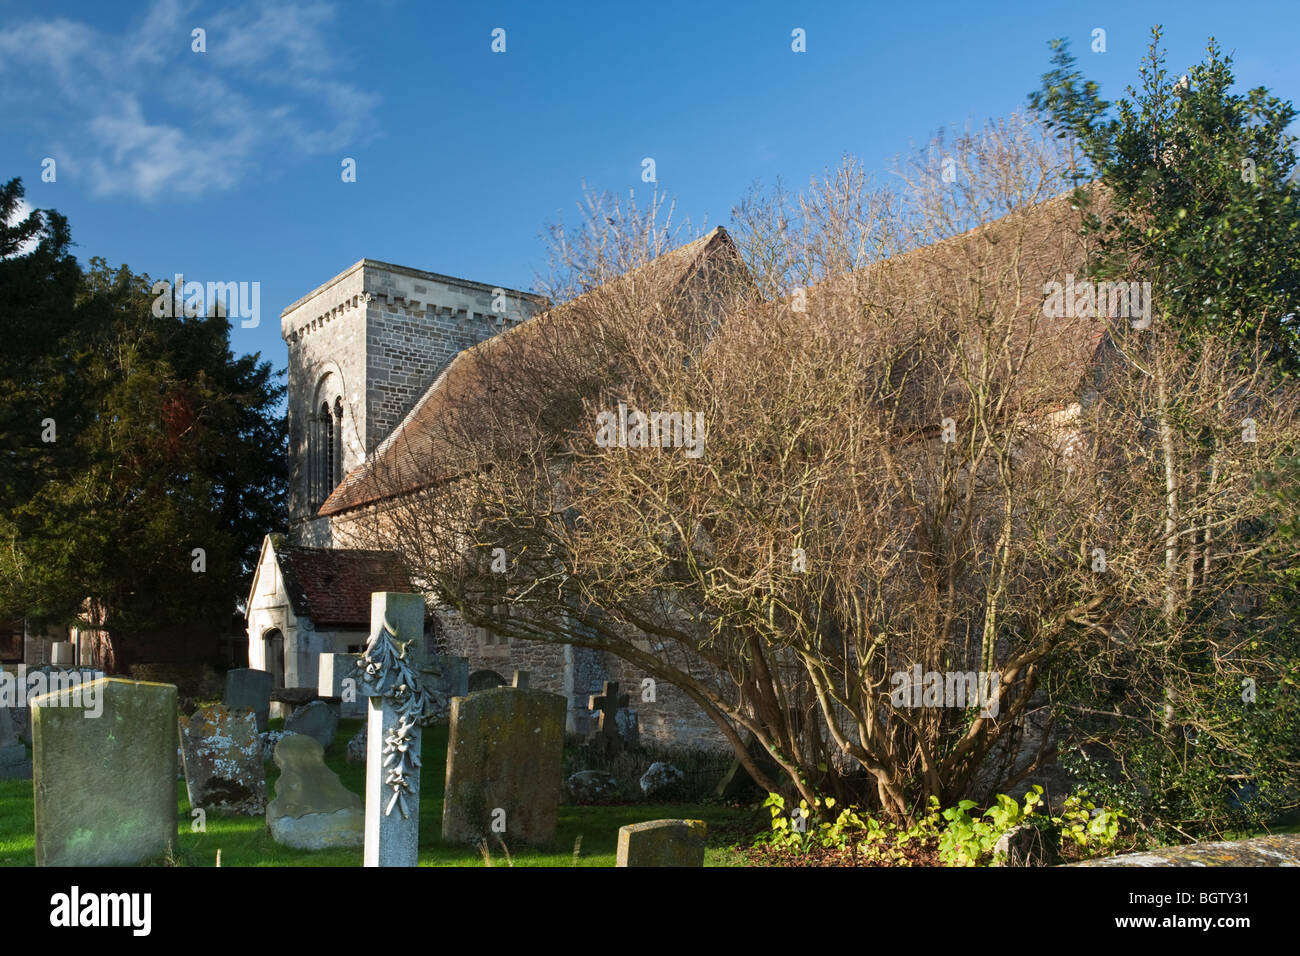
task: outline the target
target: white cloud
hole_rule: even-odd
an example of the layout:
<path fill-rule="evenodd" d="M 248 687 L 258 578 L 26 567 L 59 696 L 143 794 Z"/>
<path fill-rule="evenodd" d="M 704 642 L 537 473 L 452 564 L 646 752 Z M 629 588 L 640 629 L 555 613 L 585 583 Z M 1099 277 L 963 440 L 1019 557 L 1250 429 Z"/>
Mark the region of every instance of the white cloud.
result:
<path fill-rule="evenodd" d="M 19 198 L 16 208 L 7 221 L 6 226 L 14 226 L 20 223 L 32 213 L 33 207 L 24 199 Z M 27 255 L 35 249 L 39 243 L 39 238 L 32 238 L 21 244 L 13 254 L 15 256 Z"/>
<path fill-rule="evenodd" d="M 376 107 L 379 97 L 337 77 L 342 68 L 334 50 L 348 50 L 348 36 L 335 26 L 335 6 L 320 2 L 257 2 L 209 13 L 183 0 L 155 0 L 142 20 L 109 33 L 72 20 L 31 21 L 0 30 L 0 85 L 7 87 L 5 108 L 11 122 L 29 108 L 38 122 L 53 123 L 62 141 L 51 145 L 62 176 L 85 176 L 96 195 L 124 195 L 151 200 L 231 189 L 252 176 L 274 174 L 270 165 L 289 166 L 298 158 L 345 149 L 367 134 L 365 119 Z M 207 53 L 191 52 L 191 30 L 206 29 Z"/>

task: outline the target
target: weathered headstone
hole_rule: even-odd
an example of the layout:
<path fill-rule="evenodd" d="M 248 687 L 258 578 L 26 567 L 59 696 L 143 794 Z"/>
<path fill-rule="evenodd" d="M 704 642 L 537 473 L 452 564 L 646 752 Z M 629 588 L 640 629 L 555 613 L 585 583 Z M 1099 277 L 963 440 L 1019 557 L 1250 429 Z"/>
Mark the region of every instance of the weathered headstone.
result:
<path fill-rule="evenodd" d="M 27 706 L 19 708 L 7 708 L 13 724 L 15 733 L 27 746 L 32 746 L 32 733 L 30 711 Z"/>
<path fill-rule="evenodd" d="M 177 727 L 177 687 L 105 677 L 77 687 L 37 697 L 31 701 L 34 747 L 35 851 L 37 866 L 90 866 L 134 864 L 172 849 L 177 836 L 176 765 Z"/>
<path fill-rule="evenodd" d="M 607 772 L 590 770 L 575 772 L 567 781 L 567 787 L 574 803 L 587 805 L 609 803 L 618 796 L 618 787 L 616 778 Z"/>
<path fill-rule="evenodd" d="M 452 702 L 443 820 L 443 840 L 475 843 L 498 836 L 507 841 L 543 846 L 554 840 L 562 777 L 562 753 L 566 706 L 564 697 L 541 691 L 502 687 L 476 692 Z"/>
<path fill-rule="evenodd" d="M 640 779 L 639 784 L 642 791 L 647 797 L 662 796 L 669 796 L 679 789 L 685 780 L 685 774 L 673 764 L 662 761 L 654 761 Z"/>
<path fill-rule="evenodd" d="M 0 707 L 0 780 L 30 779 L 32 775 L 32 763 L 28 758 L 26 748 L 16 733 L 8 708 Z"/>
<path fill-rule="evenodd" d="M 255 713 L 258 731 L 265 731 L 268 723 L 273 676 L 270 672 L 246 668 L 228 670 L 224 702 L 225 706 L 232 709 L 249 709 Z"/>
<path fill-rule="evenodd" d="M 340 715 L 345 718 L 364 718 L 367 712 L 367 701 L 361 693 L 359 676 L 357 666 L 360 659 L 360 654 L 321 654 L 319 660 L 319 683 L 318 692 L 321 697 L 339 700 Z"/>
<path fill-rule="evenodd" d="M 368 734 L 367 726 L 363 725 L 349 741 L 347 745 L 345 760 L 349 764 L 364 764 L 366 759 Z"/>
<path fill-rule="evenodd" d="M 0 708 L 9 718 L 13 733 L 17 739 L 29 745 L 31 741 L 30 714 L 26 704 L 27 698 L 24 693 L 21 706 L 6 706 L 0 702 Z"/>
<path fill-rule="evenodd" d="M 179 724 L 186 784 L 191 807 L 222 810 L 243 815 L 262 815 L 266 806 L 266 780 L 262 754 L 262 741 L 256 727 L 255 715 L 249 710 L 231 710 L 219 704 L 204 705 L 190 717 L 179 717 Z"/>
<path fill-rule="evenodd" d="M 640 733 L 638 713 L 635 709 L 624 708 L 616 711 L 615 720 L 618 733 L 624 744 L 629 748 L 638 749 L 640 745 Z"/>
<path fill-rule="evenodd" d="M 1044 830 L 1029 824 L 1021 824 L 1011 828 L 1001 835 L 994 846 L 993 865 L 1003 867 L 1054 866 L 1059 863 L 1059 850 L 1055 844 L 1059 844 L 1059 833 L 1055 842 Z"/>
<path fill-rule="evenodd" d="M 426 655 L 421 671 L 425 676 L 425 685 L 428 690 L 445 695 L 448 701 L 453 697 L 466 695 L 469 691 L 468 682 L 469 678 L 468 659 L 461 656 L 445 654 Z"/>
<path fill-rule="evenodd" d="M 259 735 L 261 742 L 261 753 L 263 763 L 272 762 L 274 757 L 275 750 L 280 740 L 287 736 L 291 735 L 291 733 L 283 730 L 265 731 Z"/>
<path fill-rule="evenodd" d="M 429 713 L 429 701 L 424 692 L 414 658 L 407 654 L 423 640 L 424 602 L 420 595 L 394 592 L 372 593 L 371 620 L 372 634 L 363 657 L 363 690 L 368 698 L 364 866 L 416 866 L 418 862 L 418 837 L 422 725 Z"/>
<path fill-rule="evenodd" d="M 762 794 L 762 790 L 755 782 L 740 760 L 735 757 L 728 770 L 713 791 L 714 796 L 733 799 L 745 794 Z M 775 782 L 784 779 L 782 769 L 752 734 L 747 734 L 746 747 L 747 753 L 758 769 Z"/>
<path fill-rule="evenodd" d="M 620 827 L 616 863 L 616 867 L 703 867 L 707 827 L 703 820 L 656 820 Z"/>
<path fill-rule="evenodd" d="M 274 758 L 282 772 L 275 785 L 275 797 L 266 807 L 266 821 L 276 843 L 296 848 L 313 850 L 334 847 L 361 846 L 364 838 L 364 813 L 360 797 L 343 786 L 338 776 L 325 765 L 321 745 L 308 735 L 295 734 L 283 737 L 276 746 Z"/>
<path fill-rule="evenodd" d="M 323 701 L 312 701 L 295 710 L 284 722 L 284 731 L 310 736 L 320 744 L 323 750 L 328 751 L 332 746 L 339 723 L 339 714 L 335 707 Z"/>

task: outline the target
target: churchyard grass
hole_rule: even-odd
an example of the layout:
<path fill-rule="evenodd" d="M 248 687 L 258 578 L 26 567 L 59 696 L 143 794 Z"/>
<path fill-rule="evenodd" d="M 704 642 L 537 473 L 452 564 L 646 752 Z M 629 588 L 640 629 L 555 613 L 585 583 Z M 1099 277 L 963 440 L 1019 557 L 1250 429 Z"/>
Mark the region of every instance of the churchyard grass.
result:
<path fill-rule="evenodd" d="M 615 862 L 619 827 L 652 819 L 692 818 L 705 820 L 712 831 L 720 827 L 733 828 L 753 818 L 749 811 L 724 807 L 677 804 L 639 804 L 619 806 L 560 806 L 558 817 L 558 834 L 553 850 L 510 849 L 509 860 L 498 844 L 489 848 L 492 866 L 572 866 L 574 841 L 582 837 L 578 866 L 612 867 Z M 211 812 L 206 815 L 206 832 L 194 832 L 184 779 L 177 779 L 179 832 L 177 851 L 171 863 L 182 866 L 214 866 L 220 848 L 222 866 L 361 866 L 362 848 L 307 851 L 284 847 L 273 841 L 262 817 L 244 817 Z M 484 856 L 475 848 L 444 843 L 440 840 L 448 726 L 443 724 L 427 728 L 424 735 L 419 860 L 421 866 L 484 866 Z M 0 781 L 0 866 L 30 866 L 34 864 L 33 799 L 31 780 Z M 364 794 L 365 765 L 345 763 L 347 743 L 362 725 L 360 720 L 342 720 L 326 762 L 349 790 Z M 740 865 L 740 856 L 728 847 L 709 847 L 705 865 Z M 279 769 L 267 762 L 268 793 L 273 792 Z M 283 721 L 270 721 L 270 729 L 280 729 Z"/>
<path fill-rule="evenodd" d="M 0 866 L 34 865 L 35 844 L 33 806 L 33 785 L 31 779 L 0 781 Z M 32 748 L 27 747 L 29 758 Z"/>

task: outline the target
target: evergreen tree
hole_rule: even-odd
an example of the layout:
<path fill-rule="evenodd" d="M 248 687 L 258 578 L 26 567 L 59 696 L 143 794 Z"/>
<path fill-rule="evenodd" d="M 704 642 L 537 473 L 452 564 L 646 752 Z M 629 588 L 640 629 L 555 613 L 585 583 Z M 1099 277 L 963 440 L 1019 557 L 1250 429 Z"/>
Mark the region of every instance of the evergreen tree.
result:
<path fill-rule="evenodd" d="M 283 524 L 286 479 L 283 386 L 261 356 L 231 354 L 229 322 L 223 315 L 155 317 L 150 278 L 93 257 L 84 273 L 74 267 L 38 286 L 36 279 L 52 271 L 49 260 L 67 238 L 66 222 L 51 217 L 51 251 L 13 258 L 15 280 L 0 303 L 7 325 L 20 324 L 42 303 L 24 299 L 18 290 L 37 286 L 49 296 L 44 308 L 59 320 L 40 333 L 19 337 L 5 369 L 6 381 L 21 389 L 24 369 L 42 370 L 26 387 L 28 395 L 62 398 L 55 453 L 45 451 L 38 434 L 8 453 L 16 466 L 4 485 L 4 510 L 0 517 L 0 616 L 102 627 L 108 636 L 99 663 L 120 670 L 131 660 L 133 640 L 153 632 L 224 634 L 246 589 L 262 534 Z M 31 397 L 6 403 L 6 414 L 19 425 L 32 416 Z"/>
<path fill-rule="evenodd" d="M 1055 700 L 1075 738 L 1095 742 L 1087 751 L 1067 749 L 1067 762 L 1110 802 L 1122 802 L 1160 838 L 1178 840 L 1235 826 L 1258 826 L 1296 802 L 1300 706 L 1294 678 L 1300 659 L 1293 566 L 1297 551 L 1294 531 L 1295 471 L 1257 477 L 1275 484 L 1280 509 L 1271 521 L 1217 524 L 1211 502 L 1220 463 L 1230 460 L 1242 437 L 1186 413 L 1173 352 L 1154 346 L 1159 336 L 1188 356 L 1205 355 L 1210 343 L 1234 342 L 1219 367 L 1253 368 L 1276 387 L 1300 371 L 1296 316 L 1300 300 L 1300 190 L 1295 182 L 1296 140 L 1286 132 L 1297 111 L 1262 87 L 1236 93 L 1230 59 L 1211 38 L 1205 60 L 1176 80 L 1167 72 L 1157 26 L 1140 72 L 1140 87 L 1112 105 L 1081 75 L 1065 41 L 1054 41 L 1053 67 L 1029 102 L 1072 148 L 1077 185 L 1076 201 L 1089 210 L 1086 231 L 1095 241 L 1095 278 L 1150 281 L 1155 325 L 1134 333 L 1122 323 L 1110 333 L 1111 356 L 1149 381 L 1153 399 L 1145 417 L 1134 416 L 1133 429 L 1149 443 L 1152 478 L 1166 488 L 1162 534 L 1164 600 L 1140 654 L 1110 681 L 1107 700 L 1099 700 L 1096 682 L 1059 690 Z M 1256 557 L 1249 571 L 1218 588 L 1220 538 L 1232 536 L 1251 543 Z M 1203 596 L 1180 601 L 1187 590 Z"/>

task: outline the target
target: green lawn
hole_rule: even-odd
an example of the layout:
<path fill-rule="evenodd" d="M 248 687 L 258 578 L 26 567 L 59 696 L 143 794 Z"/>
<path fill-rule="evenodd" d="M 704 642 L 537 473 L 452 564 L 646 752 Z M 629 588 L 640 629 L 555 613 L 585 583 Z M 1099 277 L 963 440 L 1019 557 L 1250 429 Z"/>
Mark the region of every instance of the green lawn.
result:
<path fill-rule="evenodd" d="M 735 834 L 736 828 L 755 818 L 750 811 L 715 806 L 643 805 L 603 807 L 562 806 L 559 813 L 557 842 L 553 851 L 511 850 L 513 866 L 573 866 L 575 841 L 581 838 L 577 866 L 614 866 L 619 826 L 660 818 L 693 818 L 707 821 L 713 842 L 719 842 L 714 834 L 721 830 Z M 362 849 L 303 851 L 280 846 L 271 839 L 263 818 L 231 816 L 208 812 L 205 833 L 192 832 L 190 809 L 183 780 L 177 782 L 179 842 L 175 863 L 188 866 L 213 866 L 220 849 L 222 866 L 361 866 Z M 484 866 L 483 856 L 473 848 L 443 843 L 440 838 L 448 726 L 438 725 L 424 731 L 420 821 L 420 866 Z M 0 782 L 0 866 L 29 866 L 34 865 L 33 797 L 31 781 Z M 346 743 L 362 725 L 360 720 L 343 721 L 326 761 L 346 787 L 360 795 L 364 791 L 365 766 L 345 763 Z M 737 851 L 718 844 L 707 849 L 706 865 L 743 865 Z M 492 848 L 491 865 L 510 866 L 499 846 Z M 271 795 L 279 769 L 268 763 L 268 791 Z"/>

